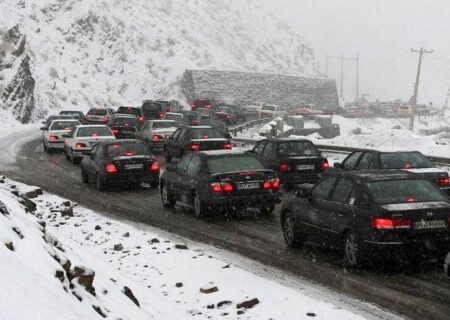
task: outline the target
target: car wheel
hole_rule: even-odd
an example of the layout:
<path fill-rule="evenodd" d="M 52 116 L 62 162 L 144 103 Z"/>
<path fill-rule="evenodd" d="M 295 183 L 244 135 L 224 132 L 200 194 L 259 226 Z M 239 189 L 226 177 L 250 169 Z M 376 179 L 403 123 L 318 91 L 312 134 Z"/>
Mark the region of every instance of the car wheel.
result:
<path fill-rule="evenodd" d="M 193 199 L 193 207 L 195 216 L 200 219 L 205 217 L 206 215 L 206 209 L 204 204 L 199 197 L 198 193 L 196 192 L 194 192 Z"/>
<path fill-rule="evenodd" d="M 81 179 L 83 183 L 87 184 L 89 182 L 89 178 L 86 172 L 82 166 L 81 167 Z"/>
<path fill-rule="evenodd" d="M 170 208 L 174 206 L 175 202 L 175 201 L 169 191 L 166 184 L 163 182 L 161 185 L 161 199 L 162 203 L 165 208 Z"/>
<path fill-rule="evenodd" d="M 349 230 L 345 235 L 343 241 L 344 262 L 345 266 L 353 268 L 362 265 L 364 256 L 360 238 L 357 234 Z"/>
<path fill-rule="evenodd" d="M 300 247 L 304 240 L 304 236 L 302 236 L 295 220 L 292 213 L 288 211 L 283 215 L 283 216 L 282 224 L 283 234 L 286 244 L 290 247 Z"/>
<path fill-rule="evenodd" d="M 260 207 L 260 212 L 264 215 L 268 215 L 272 214 L 275 208 L 275 205 L 273 204 L 267 204 Z"/>
<path fill-rule="evenodd" d="M 104 180 L 105 179 L 102 179 L 101 175 L 97 173 L 96 178 L 96 186 L 97 190 L 101 191 L 105 191 L 106 189 L 106 184 Z"/>

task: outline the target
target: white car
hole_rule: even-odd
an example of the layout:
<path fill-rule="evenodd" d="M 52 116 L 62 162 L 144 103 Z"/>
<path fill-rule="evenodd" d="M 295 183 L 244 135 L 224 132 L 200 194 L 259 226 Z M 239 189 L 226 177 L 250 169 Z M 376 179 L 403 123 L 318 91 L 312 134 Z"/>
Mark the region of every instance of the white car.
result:
<path fill-rule="evenodd" d="M 42 140 L 44 152 L 45 151 L 49 153 L 55 150 L 63 150 L 64 148 L 65 137 L 72 129 L 72 128 L 82 124 L 77 120 L 70 120 L 61 119 L 57 120 L 53 120 L 47 127 L 41 127 L 42 133 Z"/>
<path fill-rule="evenodd" d="M 113 110 L 109 108 L 103 108 L 98 107 L 94 108 L 91 108 L 87 113 L 85 117 L 85 120 L 90 123 L 105 124 L 109 124 L 114 114 Z"/>
<path fill-rule="evenodd" d="M 288 113 L 286 109 L 286 108 L 276 105 L 272 105 L 266 104 L 264 105 L 263 105 L 260 111 L 260 118 L 285 117 Z"/>
<path fill-rule="evenodd" d="M 444 266 L 445 274 L 450 282 L 450 252 L 449 252 L 446 257 L 445 259 Z"/>
<path fill-rule="evenodd" d="M 88 153 L 95 144 L 99 142 L 106 141 L 116 140 L 116 139 L 110 128 L 104 125 L 81 125 L 73 128 L 65 141 L 64 151 L 67 159 L 75 163 L 79 162 L 83 156 Z"/>

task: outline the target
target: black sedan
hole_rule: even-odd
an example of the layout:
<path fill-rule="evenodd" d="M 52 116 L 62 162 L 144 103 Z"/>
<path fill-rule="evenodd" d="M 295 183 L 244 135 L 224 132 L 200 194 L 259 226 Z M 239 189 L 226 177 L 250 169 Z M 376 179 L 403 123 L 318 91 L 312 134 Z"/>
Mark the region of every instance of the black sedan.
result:
<path fill-rule="evenodd" d="M 134 138 L 134 135 L 137 130 L 139 123 L 138 119 L 133 115 L 115 114 L 112 119 L 109 125 L 113 133 L 117 139 L 130 139 Z"/>
<path fill-rule="evenodd" d="M 176 165 L 172 164 L 168 166 L 161 176 L 160 181 L 160 186 L 162 202 L 165 207 L 171 207 L 178 201 L 192 207 L 196 216 L 201 218 L 214 213 L 222 213 L 251 207 L 260 209 L 262 213 L 267 214 L 272 213 L 276 203 L 281 203 L 281 195 L 279 191 L 279 181 L 275 172 L 267 169 L 253 156 L 240 151 L 213 150 L 186 154 Z"/>
<path fill-rule="evenodd" d="M 154 187 L 158 185 L 160 169 L 159 163 L 146 144 L 138 140 L 129 140 L 103 142 L 96 144 L 92 149 L 89 155 L 84 157 L 81 163 L 81 176 L 83 183 L 88 183 L 91 181 L 95 181 L 97 189 L 102 191 L 113 185 L 120 185 L 139 184 L 143 182 L 147 182 Z"/>
<path fill-rule="evenodd" d="M 166 159 L 169 163 L 173 157 L 180 159 L 186 152 L 194 151 L 207 150 L 228 149 L 232 148 L 231 142 L 218 130 L 209 126 L 190 126 L 186 127 L 183 127 L 174 132 L 172 136 L 171 135 L 166 143 Z"/>
<path fill-rule="evenodd" d="M 322 174 L 329 166 L 327 159 L 323 157 L 311 141 L 304 139 L 279 138 L 277 139 L 266 139 L 261 141 L 255 146 L 251 152 L 268 168 L 272 169 L 277 172 L 281 183 L 288 187 L 299 184 L 306 183 L 315 183 L 320 179 Z"/>
<path fill-rule="evenodd" d="M 362 150 L 360 151 L 356 151 L 346 157 L 342 163 L 334 163 L 334 167 L 340 170 L 356 170 L 379 169 L 399 169 L 411 172 L 419 175 L 437 184 L 440 189 L 450 196 L 450 179 L 448 174 L 446 171 L 436 168 L 432 162 L 425 156 L 421 153 L 416 151 L 406 152 L 384 152 L 373 150 Z"/>
<path fill-rule="evenodd" d="M 285 240 L 289 246 L 298 246 L 307 240 L 319 241 L 323 243 L 332 242 L 342 246 L 346 265 L 352 267 L 364 264 L 369 257 L 394 258 L 404 254 L 414 258 L 421 258 L 418 252 L 444 257 L 443 252 L 447 252 L 450 246 L 450 203 L 447 197 L 431 182 L 411 173 L 391 170 L 375 170 L 373 171 L 360 171 L 338 172 L 329 175 L 321 180 L 312 188 L 305 188 L 297 192 L 297 198 L 293 198 L 283 205 L 281 212 L 281 222 Z"/>

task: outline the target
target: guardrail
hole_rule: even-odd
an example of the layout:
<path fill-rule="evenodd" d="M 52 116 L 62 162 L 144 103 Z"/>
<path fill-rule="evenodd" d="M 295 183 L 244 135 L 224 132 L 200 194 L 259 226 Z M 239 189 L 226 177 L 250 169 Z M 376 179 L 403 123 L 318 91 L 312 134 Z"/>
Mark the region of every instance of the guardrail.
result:
<path fill-rule="evenodd" d="M 355 151 L 363 151 L 376 150 L 375 148 L 369 149 L 371 148 L 362 148 L 343 146 L 316 144 L 316 147 L 322 152 L 336 153 L 347 154 L 351 153 Z M 259 140 L 252 139 L 246 138 L 233 138 L 233 142 L 242 146 L 252 146 L 256 144 Z M 427 156 L 435 165 L 446 166 L 450 166 L 450 158 L 439 157 L 431 156 Z"/>
<path fill-rule="evenodd" d="M 255 126 L 259 125 L 264 124 L 271 121 L 275 119 L 275 118 L 271 117 L 273 118 L 265 118 L 253 120 L 245 123 L 241 125 L 235 127 L 229 130 L 233 136 L 236 136 L 237 133 L 241 133 L 243 130 L 247 130 Z"/>

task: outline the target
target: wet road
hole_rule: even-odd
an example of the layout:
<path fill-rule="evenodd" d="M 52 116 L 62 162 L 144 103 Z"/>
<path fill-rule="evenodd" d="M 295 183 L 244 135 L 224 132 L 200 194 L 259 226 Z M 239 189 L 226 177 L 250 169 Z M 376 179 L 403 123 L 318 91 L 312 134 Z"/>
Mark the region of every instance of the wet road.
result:
<path fill-rule="evenodd" d="M 256 212 L 249 212 L 231 220 L 221 219 L 210 221 L 199 221 L 186 209 L 167 210 L 162 207 L 158 191 L 154 189 L 127 190 L 123 191 L 116 190 L 100 193 L 92 186 L 86 186 L 81 181 L 79 167 L 68 162 L 62 154 L 44 154 L 39 138 L 24 144 L 17 155 L 16 166 L 8 168 L 5 174 L 11 178 L 29 184 L 40 186 L 45 190 L 69 199 L 89 208 L 117 218 L 142 222 L 194 240 L 225 248 L 266 264 L 308 279 L 350 296 L 377 304 L 383 308 L 413 319 L 449 319 L 450 311 L 450 289 L 442 271 L 442 266 L 436 263 L 431 263 L 419 270 L 411 268 L 407 270 L 395 271 L 389 268 L 379 272 L 376 267 L 368 271 L 346 270 L 341 267 L 338 253 L 310 246 L 298 251 L 287 248 L 283 241 L 279 219 L 279 206 L 272 217 L 262 217 Z M 4 151 L 0 146 L 0 153 Z M 160 162 L 164 165 L 164 158 Z"/>

